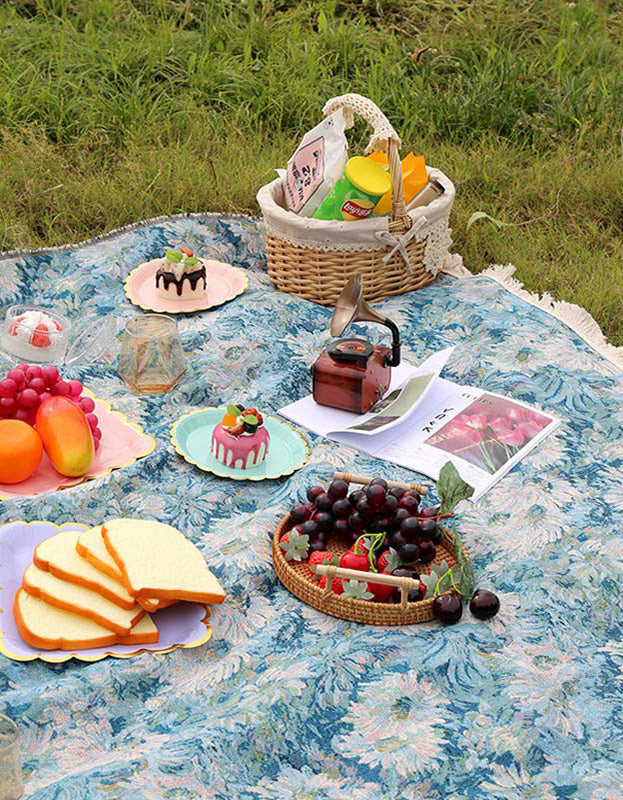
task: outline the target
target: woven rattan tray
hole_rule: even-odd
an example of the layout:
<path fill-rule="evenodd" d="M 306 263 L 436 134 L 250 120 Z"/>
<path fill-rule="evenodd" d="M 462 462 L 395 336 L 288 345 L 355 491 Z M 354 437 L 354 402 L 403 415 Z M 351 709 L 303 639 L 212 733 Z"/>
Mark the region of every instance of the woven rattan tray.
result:
<path fill-rule="evenodd" d="M 419 623 L 433 620 L 433 598 L 425 599 L 419 602 L 405 604 L 404 608 L 399 604 L 374 602 L 352 598 L 346 598 L 321 588 L 312 575 L 306 562 L 287 562 L 279 544 L 280 537 L 288 530 L 289 514 L 281 520 L 274 533 L 272 543 L 272 554 L 274 567 L 280 580 L 287 589 L 304 602 L 322 612 L 345 620 L 372 625 L 393 626 Z M 452 533 L 443 527 L 444 541 L 437 546 L 436 559 L 431 563 L 440 563 L 444 559 L 449 567 L 456 564 Z M 331 536 L 326 549 L 340 556 L 349 547 L 340 537 Z M 422 564 L 419 568 L 422 573 L 430 573 L 432 564 Z M 370 574 L 361 572 L 362 581 Z"/>

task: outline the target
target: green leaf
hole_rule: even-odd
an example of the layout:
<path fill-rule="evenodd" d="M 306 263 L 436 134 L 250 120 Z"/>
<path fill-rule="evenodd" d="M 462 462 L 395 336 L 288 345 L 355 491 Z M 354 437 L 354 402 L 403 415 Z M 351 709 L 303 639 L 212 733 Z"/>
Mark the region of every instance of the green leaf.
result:
<path fill-rule="evenodd" d="M 471 595 L 474 591 L 475 579 L 473 568 L 470 560 L 467 557 L 462 542 L 458 533 L 454 532 L 454 553 L 456 560 L 461 572 L 460 577 L 460 581 L 455 579 L 458 587 L 467 595 Z"/>
<path fill-rule="evenodd" d="M 235 415 L 237 418 L 240 414 L 240 410 L 236 405 L 230 404 L 228 405 L 227 406 L 227 413 Z"/>
<path fill-rule="evenodd" d="M 183 254 L 178 250 L 169 250 L 171 249 L 165 251 L 166 259 L 172 262 L 177 263 L 181 262 Z"/>
<path fill-rule="evenodd" d="M 419 579 L 424 585 L 426 589 L 425 594 L 425 598 L 431 597 L 433 593 L 436 586 L 437 581 L 437 577 L 434 573 L 428 574 L 421 573 Z"/>
<path fill-rule="evenodd" d="M 482 220 L 486 220 L 497 231 L 504 227 L 508 227 L 513 226 L 513 223 L 508 223 L 497 219 L 491 216 L 487 213 L 483 211 L 475 211 L 469 218 L 466 225 L 466 231 L 467 233 L 475 222 Z"/>
<path fill-rule="evenodd" d="M 199 263 L 199 259 L 195 256 L 191 256 L 186 258 L 185 264 L 189 266 L 192 266 L 198 263 Z"/>
<path fill-rule="evenodd" d="M 306 534 L 300 534 L 292 529 L 289 533 L 287 541 L 280 541 L 280 546 L 284 552 L 284 556 L 287 561 L 302 561 L 307 556 L 309 545 L 309 536 Z"/>
<path fill-rule="evenodd" d="M 350 597 L 355 599 L 368 600 L 372 599 L 374 596 L 371 592 L 367 591 L 369 585 L 365 582 L 360 582 L 354 579 L 347 581 L 342 581 L 344 591 L 342 597 L 346 598 Z"/>
<path fill-rule="evenodd" d="M 258 419 L 255 415 L 249 414 L 242 417 L 242 420 L 250 425 L 255 425 L 259 424 L 259 420 Z"/>
<path fill-rule="evenodd" d="M 451 513 L 459 502 L 470 497 L 474 494 L 474 488 L 465 482 L 460 476 L 455 466 L 449 460 L 441 469 L 437 483 L 437 491 L 441 501 L 440 513 Z"/>
<path fill-rule="evenodd" d="M 387 557 L 387 569 L 392 571 L 400 566 L 400 560 L 398 552 L 391 546 L 389 549 L 389 554 Z"/>

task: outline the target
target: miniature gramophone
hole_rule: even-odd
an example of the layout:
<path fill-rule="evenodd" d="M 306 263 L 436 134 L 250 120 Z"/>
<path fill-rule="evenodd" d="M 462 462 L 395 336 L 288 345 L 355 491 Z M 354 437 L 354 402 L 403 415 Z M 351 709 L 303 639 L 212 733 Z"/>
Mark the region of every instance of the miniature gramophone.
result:
<path fill-rule="evenodd" d="M 335 341 L 319 356 L 312 368 L 314 400 L 320 404 L 364 414 L 383 396 L 390 384 L 391 367 L 400 364 L 400 334 L 396 325 L 373 310 L 362 297 L 362 276 L 358 274 L 350 278 L 337 301 L 331 322 L 330 331 L 332 336 L 340 337 L 351 323 L 359 321 L 380 323 L 389 328 L 392 334 L 392 347 L 373 345 L 364 339 L 354 338 L 342 338 Z"/>

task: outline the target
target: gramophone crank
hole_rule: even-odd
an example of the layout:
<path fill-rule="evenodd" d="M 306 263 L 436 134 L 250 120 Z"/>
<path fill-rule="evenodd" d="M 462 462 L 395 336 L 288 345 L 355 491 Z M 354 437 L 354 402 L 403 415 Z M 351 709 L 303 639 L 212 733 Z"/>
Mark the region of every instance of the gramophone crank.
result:
<path fill-rule="evenodd" d="M 358 274 L 350 278 L 338 299 L 331 321 L 330 332 L 333 337 L 340 337 L 350 324 L 357 321 L 376 322 L 387 326 L 392 334 L 392 346 L 374 345 L 361 338 L 341 338 L 334 342 L 320 355 L 311 369 L 313 381 L 313 396 L 316 403 L 359 413 L 366 413 L 384 394 L 390 385 L 391 369 L 400 363 L 400 335 L 396 324 L 376 312 L 367 304 L 362 295 L 362 277 Z"/>

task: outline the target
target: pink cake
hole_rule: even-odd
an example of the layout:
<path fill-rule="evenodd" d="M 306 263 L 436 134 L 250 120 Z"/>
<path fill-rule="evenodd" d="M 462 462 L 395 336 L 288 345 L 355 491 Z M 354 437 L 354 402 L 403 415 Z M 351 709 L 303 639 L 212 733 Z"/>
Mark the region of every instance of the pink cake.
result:
<path fill-rule="evenodd" d="M 239 469 L 249 469 L 263 462 L 267 454 L 270 440 L 270 436 L 263 424 L 263 418 L 256 409 L 239 406 L 228 406 L 227 411 L 221 423 L 217 424 L 213 430 L 211 440 L 211 452 L 216 460 L 228 466 Z"/>

